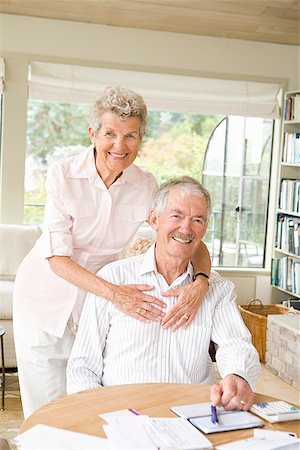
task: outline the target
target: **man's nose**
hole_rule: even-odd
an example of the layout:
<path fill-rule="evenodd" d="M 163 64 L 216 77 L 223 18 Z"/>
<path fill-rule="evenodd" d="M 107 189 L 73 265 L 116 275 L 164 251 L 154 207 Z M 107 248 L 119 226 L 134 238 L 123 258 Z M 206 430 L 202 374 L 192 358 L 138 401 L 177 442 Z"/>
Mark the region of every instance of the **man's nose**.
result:
<path fill-rule="evenodd" d="M 191 232 L 191 222 L 189 218 L 184 218 L 181 222 L 180 227 L 180 231 L 183 233 L 187 234 Z"/>

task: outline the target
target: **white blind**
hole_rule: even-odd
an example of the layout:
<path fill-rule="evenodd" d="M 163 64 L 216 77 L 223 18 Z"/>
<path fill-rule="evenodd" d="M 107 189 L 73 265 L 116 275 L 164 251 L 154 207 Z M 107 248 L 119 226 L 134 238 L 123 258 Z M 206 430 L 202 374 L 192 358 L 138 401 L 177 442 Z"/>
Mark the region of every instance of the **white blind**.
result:
<path fill-rule="evenodd" d="M 3 58 L 0 58 L 0 96 L 3 93 L 4 89 L 4 83 L 5 67 L 5 63 Z"/>
<path fill-rule="evenodd" d="M 145 72 L 140 72 L 102 68 L 97 68 L 39 62 L 31 62 L 29 85 L 29 94 L 31 99 L 39 99 L 72 102 L 82 102 L 91 103 L 103 91 L 105 87 L 117 84 L 134 90 L 143 96 L 149 109 L 158 109 L 175 111 L 190 112 L 201 114 L 215 114 L 279 118 L 279 93 L 281 86 L 273 83 L 220 79 Z"/>

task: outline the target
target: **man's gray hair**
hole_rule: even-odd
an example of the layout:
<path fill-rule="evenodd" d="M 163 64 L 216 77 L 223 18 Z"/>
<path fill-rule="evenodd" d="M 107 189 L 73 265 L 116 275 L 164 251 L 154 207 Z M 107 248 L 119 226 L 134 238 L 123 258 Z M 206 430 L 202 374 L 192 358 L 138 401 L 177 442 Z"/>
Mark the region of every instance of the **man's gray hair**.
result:
<path fill-rule="evenodd" d="M 103 113 L 108 112 L 116 114 L 121 120 L 125 120 L 131 117 L 135 117 L 139 118 L 141 122 L 140 131 L 140 137 L 142 138 L 145 133 L 147 122 L 147 108 L 142 96 L 129 89 L 118 86 L 111 87 L 107 87 L 101 96 L 97 98 L 94 104 L 92 105 L 88 119 L 89 125 L 96 134 L 101 129 L 101 117 Z"/>
<path fill-rule="evenodd" d="M 173 179 L 162 184 L 159 188 L 156 194 L 153 202 L 153 206 L 157 211 L 159 217 L 165 208 L 168 196 L 171 190 L 175 189 L 179 189 L 184 197 L 188 195 L 192 195 L 206 198 L 207 210 L 207 220 L 209 219 L 211 212 L 211 198 L 209 192 L 205 189 L 201 183 L 196 180 L 188 176 L 184 176 L 179 178 Z"/>

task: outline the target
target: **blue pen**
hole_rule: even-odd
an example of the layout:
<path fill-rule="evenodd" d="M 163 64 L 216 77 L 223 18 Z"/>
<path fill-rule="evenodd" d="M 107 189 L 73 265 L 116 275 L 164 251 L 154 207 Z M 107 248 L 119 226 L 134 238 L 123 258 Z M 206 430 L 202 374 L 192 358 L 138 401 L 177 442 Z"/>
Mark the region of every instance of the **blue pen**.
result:
<path fill-rule="evenodd" d="M 211 408 L 211 422 L 214 424 L 219 424 L 219 419 L 218 419 L 216 407 L 212 405 Z"/>

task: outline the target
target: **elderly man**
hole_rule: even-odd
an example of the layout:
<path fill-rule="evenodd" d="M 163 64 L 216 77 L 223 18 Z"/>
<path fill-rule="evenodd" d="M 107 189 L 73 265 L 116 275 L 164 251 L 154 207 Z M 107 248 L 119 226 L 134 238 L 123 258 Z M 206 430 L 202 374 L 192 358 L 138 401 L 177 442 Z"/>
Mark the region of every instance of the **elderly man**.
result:
<path fill-rule="evenodd" d="M 161 326 L 159 317 L 156 322 L 144 323 L 125 315 L 112 304 L 90 293 L 85 303 L 78 331 L 67 368 L 67 392 L 71 393 L 101 386 L 123 384 L 153 382 L 176 383 L 214 383 L 214 369 L 209 353 L 209 345 L 211 340 L 217 344 L 216 360 L 222 380 L 212 386 L 211 399 L 215 405 L 222 405 L 227 409 L 249 409 L 253 401 L 253 391 L 260 367 L 257 353 L 251 342 L 251 337 L 240 316 L 235 300 L 236 296 L 233 284 L 212 270 L 209 281 L 210 287 L 197 315 L 188 328 L 183 327 L 174 333 L 169 329 L 165 329 Z M 156 243 L 143 255 L 112 263 L 100 270 L 99 276 L 114 284 L 148 284 L 155 288 L 150 293 L 161 299 L 161 292 L 178 288 L 190 282 L 195 277 L 204 274 L 194 274 L 191 259 L 206 231 L 211 210 L 211 203 L 209 194 L 200 183 L 187 176 L 164 184 L 158 191 L 150 214 L 149 223 L 157 233 Z M 176 301 L 176 297 L 164 297 L 170 309 Z M 182 315 L 182 321 L 188 320 L 188 316 Z M 139 309 L 138 313 L 143 315 L 143 309 Z"/>

